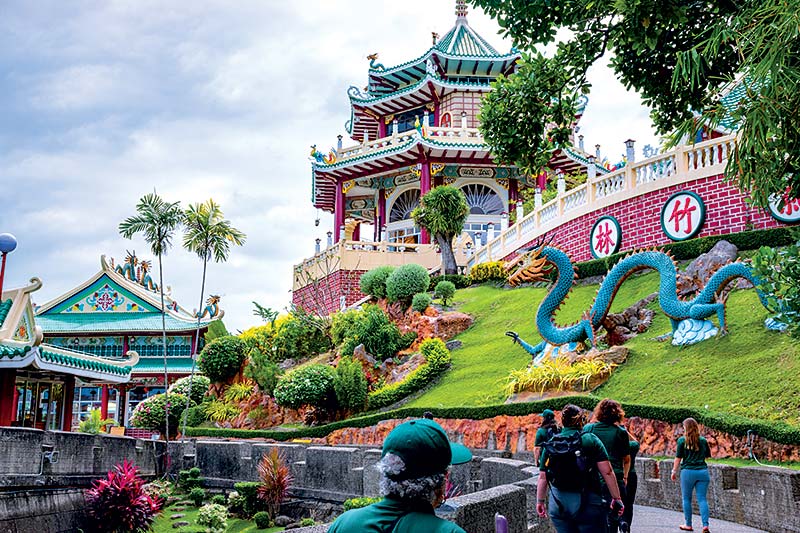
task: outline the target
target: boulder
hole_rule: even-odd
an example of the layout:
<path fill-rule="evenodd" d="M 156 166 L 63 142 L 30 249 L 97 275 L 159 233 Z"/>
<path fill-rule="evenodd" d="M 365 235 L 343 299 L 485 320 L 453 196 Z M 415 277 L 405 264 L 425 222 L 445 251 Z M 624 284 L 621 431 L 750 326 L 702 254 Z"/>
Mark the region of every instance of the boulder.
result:
<path fill-rule="evenodd" d="M 450 340 L 446 342 L 446 345 L 447 349 L 451 351 L 456 350 L 461 348 L 463 344 L 462 341 L 458 340 Z"/>
<path fill-rule="evenodd" d="M 291 518 L 285 515 L 279 515 L 274 519 L 275 525 L 276 526 L 280 527 L 284 527 L 294 522 L 295 521 Z"/>
<path fill-rule="evenodd" d="M 610 313 L 603 319 L 602 324 L 606 331 L 606 335 L 599 338 L 611 346 L 619 345 L 636 336 L 637 334 L 645 332 L 651 325 L 655 314 L 653 310 L 646 307 L 657 298 L 658 293 L 652 293 L 634 304 L 621 313 Z"/>
<path fill-rule="evenodd" d="M 363 344 L 358 344 L 354 349 L 353 356 L 354 360 L 361 362 L 365 366 L 372 367 L 376 366 L 378 362 L 373 356 L 366 352 L 365 348 Z"/>
<path fill-rule="evenodd" d="M 678 274 L 678 292 L 679 296 L 690 296 L 699 292 L 705 285 L 713 273 L 725 264 L 735 261 L 738 254 L 738 248 L 730 242 L 723 240 L 719 240 L 710 251 L 699 256 L 687 266 L 684 272 Z"/>

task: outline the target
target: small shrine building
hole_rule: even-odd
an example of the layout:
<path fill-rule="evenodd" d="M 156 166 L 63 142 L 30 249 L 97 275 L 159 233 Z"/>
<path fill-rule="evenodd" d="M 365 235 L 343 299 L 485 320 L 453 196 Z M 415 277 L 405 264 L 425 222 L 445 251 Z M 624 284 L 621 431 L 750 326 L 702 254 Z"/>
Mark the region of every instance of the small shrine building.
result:
<path fill-rule="evenodd" d="M 113 418 L 121 425 L 126 425 L 134 408 L 144 399 L 164 391 L 164 364 L 162 334 L 162 315 L 166 324 L 167 366 L 170 382 L 190 374 L 194 347 L 199 351 L 210 322 L 223 316 L 218 306 L 219 297 L 211 296 L 201 314 L 198 340 L 198 314 L 185 309 L 165 293 L 165 309 L 162 314 L 159 288 L 151 276 L 151 264 L 129 252 L 122 265 L 101 256 L 100 270 L 88 279 L 60 296 L 36 308 L 36 319 L 43 331 L 44 338 L 51 345 L 81 351 L 101 357 L 118 358 L 133 350 L 139 355 L 128 382 L 119 384 L 111 382 L 101 384 L 80 380 L 76 382 L 73 425 L 77 425 L 92 409 L 100 408 L 104 417 Z"/>
<path fill-rule="evenodd" d="M 83 353 L 61 346 L 43 343 L 42 329 L 36 322 L 30 295 L 43 285 L 39 279 L 33 278 L 28 286 L 3 291 L 0 297 L 0 426 L 26 427 L 47 430 L 59 430 L 70 431 L 74 422 L 73 401 L 77 383 L 95 387 L 99 384 L 121 387 L 130 380 L 133 367 L 138 363 L 138 355 L 133 351 L 120 351 L 115 358 Z"/>
<path fill-rule="evenodd" d="M 420 197 L 434 187 L 445 184 L 462 189 L 471 210 L 456 248 L 457 263 L 463 267 L 474 249 L 513 225 L 511 219 L 522 218 L 521 189 L 543 188 L 550 174 L 584 172 L 590 164 L 598 175 L 609 172 L 579 145 L 555 152 L 547 172 L 539 176 L 526 176 L 515 167 L 496 164 L 478 128 L 478 115 L 482 99 L 498 76 L 512 73 L 521 54 L 514 49 L 501 53 L 468 25 L 466 1 L 456 0 L 456 24 L 441 37 L 434 32 L 432 45 L 421 56 L 391 68 L 379 63 L 377 53 L 369 56 L 368 82 L 365 88 L 349 87 L 350 117 L 344 128 L 355 144 L 344 147 L 340 134 L 336 148 L 324 153 L 312 145 L 312 198 L 315 208 L 333 213 L 334 225 L 323 251 L 318 238 L 316 254 L 294 268 L 293 303 L 317 312 L 330 312 L 353 304 L 363 296 L 357 289 L 360 274 L 376 266 L 418 263 L 432 270 L 440 264 L 439 254 L 426 231 L 415 224 L 410 214 L 419 204 Z M 587 101 L 583 97 L 575 123 L 579 120 Z M 363 235 L 362 225 L 372 226 L 372 235 Z"/>

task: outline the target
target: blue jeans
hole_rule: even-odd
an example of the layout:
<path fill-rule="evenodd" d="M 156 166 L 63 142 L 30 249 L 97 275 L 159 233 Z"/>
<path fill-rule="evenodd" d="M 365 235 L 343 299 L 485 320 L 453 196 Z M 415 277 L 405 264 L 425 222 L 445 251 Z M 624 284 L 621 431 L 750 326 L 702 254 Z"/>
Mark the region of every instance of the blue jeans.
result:
<path fill-rule="evenodd" d="M 548 511 L 554 526 L 558 533 L 601 533 L 606 531 L 606 507 L 600 494 L 590 493 L 584 494 L 582 503 L 580 493 L 563 492 L 553 489 L 550 494 Z M 560 508 L 555 497 L 561 504 Z"/>
<path fill-rule="evenodd" d="M 697 499 L 703 527 L 708 527 L 709 523 L 709 509 L 707 499 L 707 493 L 710 481 L 708 469 L 696 470 L 682 469 L 680 479 L 682 498 L 682 504 L 685 520 L 685 525 L 692 526 L 692 491 L 696 489 L 697 495 Z"/>

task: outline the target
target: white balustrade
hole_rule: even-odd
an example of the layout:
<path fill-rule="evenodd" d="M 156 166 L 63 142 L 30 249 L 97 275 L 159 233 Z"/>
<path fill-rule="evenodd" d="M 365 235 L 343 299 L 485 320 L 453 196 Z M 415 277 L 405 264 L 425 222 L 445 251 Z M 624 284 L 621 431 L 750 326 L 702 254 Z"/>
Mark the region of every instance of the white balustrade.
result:
<path fill-rule="evenodd" d="M 673 153 L 647 159 L 633 167 L 636 177 L 636 184 L 639 185 L 648 183 L 669 177 L 676 174 L 676 155 Z"/>
<path fill-rule="evenodd" d="M 588 198 L 586 186 L 579 186 L 567 192 L 564 197 L 564 210 L 565 212 L 586 204 Z"/>
<path fill-rule="evenodd" d="M 601 177 L 594 182 L 596 199 L 601 199 L 620 192 L 625 189 L 625 173 L 623 168 Z"/>
<path fill-rule="evenodd" d="M 558 202 L 550 202 L 541 209 L 540 219 L 542 224 L 554 219 L 558 216 Z"/>

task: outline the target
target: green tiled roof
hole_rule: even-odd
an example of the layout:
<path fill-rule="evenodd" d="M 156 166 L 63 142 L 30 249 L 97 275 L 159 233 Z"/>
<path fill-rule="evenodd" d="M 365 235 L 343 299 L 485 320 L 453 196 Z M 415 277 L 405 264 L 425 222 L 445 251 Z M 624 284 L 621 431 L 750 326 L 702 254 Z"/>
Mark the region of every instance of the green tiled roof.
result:
<path fill-rule="evenodd" d="M 2 327 L 3 323 L 9 312 L 13 304 L 13 300 L 10 298 L 0 303 L 0 327 Z"/>
<path fill-rule="evenodd" d="M 161 313 L 59 313 L 57 314 L 45 314 L 37 317 L 37 324 L 42 327 L 45 334 L 60 333 L 84 333 L 135 332 L 162 331 Z M 196 328 L 196 322 L 180 320 L 168 314 L 166 314 L 166 331 L 187 331 Z M 201 327 L 206 326 L 209 321 L 200 321 Z"/>
<path fill-rule="evenodd" d="M 164 368 L 164 359 L 161 357 L 140 357 L 139 361 L 133 369 L 134 373 L 150 373 L 163 372 Z M 192 362 L 191 357 L 167 357 L 167 367 L 169 372 L 191 372 Z"/>
<path fill-rule="evenodd" d="M 27 354 L 32 348 L 31 346 L 21 346 L 23 347 L 12 346 L 0 343 L 0 359 L 5 357 L 10 359 L 19 356 L 23 356 Z"/>
<path fill-rule="evenodd" d="M 93 371 L 119 375 L 126 375 L 131 372 L 132 366 L 127 366 L 122 367 L 80 357 L 86 355 L 79 352 L 59 348 L 59 352 L 69 352 L 67 353 L 58 353 L 47 348 L 55 348 L 44 344 L 40 346 L 39 351 L 42 359 L 46 361 L 64 366 L 78 368 Z"/>
<path fill-rule="evenodd" d="M 733 117 L 733 113 L 740 105 L 742 101 L 750 97 L 747 92 L 751 91 L 758 93 L 764 83 L 760 81 L 754 81 L 750 78 L 746 78 L 740 82 L 719 99 L 725 110 L 725 114 L 719 122 L 719 126 L 729 131 L 737 131 L 740 125 Z"/>
<path fill-rule="evenodd" d="M 437 42 L 434 48 L 446 54 L 465 56 L 480 56 L 495 57 L 500 55 L 487 41 L 478 34 L 466 23 L 466 19 L 460 19 L 454 27 Z"/>

